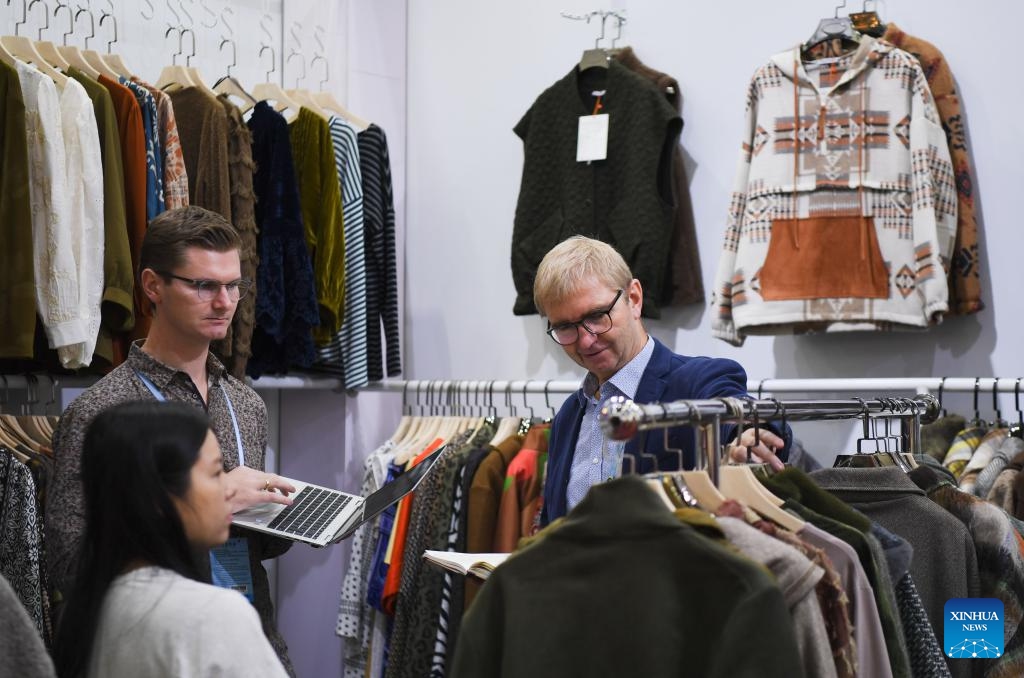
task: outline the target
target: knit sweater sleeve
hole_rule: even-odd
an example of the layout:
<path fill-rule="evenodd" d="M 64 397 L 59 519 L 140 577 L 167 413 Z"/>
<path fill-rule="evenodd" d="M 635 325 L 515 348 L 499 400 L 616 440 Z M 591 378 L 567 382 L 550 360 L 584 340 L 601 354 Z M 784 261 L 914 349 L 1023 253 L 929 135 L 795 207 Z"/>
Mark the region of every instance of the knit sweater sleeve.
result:
<path fill-rule="evenodd" d="M 747 201 L 747 187 L 751 164 L 751 156 L 757 113 L 759 71 L 754 76 L 748 88 L 744 132 L 729 205 L 725 233 L 713 290 L 712 304 L 714 312 L 712 323 L 712 335 L 736 346 L 742 345 L 745 338 L 738 331 L 735 325 L 732 312 L 734 304 L 743 303 L 743 272 L 738 266 L 737 256 Z"/>
<path fill-rule="evenodd" d="M 925 315 L 931 323 L 938 323 L 948 308 L 948 289 L 944 267 L 948 265 L 955 239 L 957 219 L 957 198 L 953 178 L 953 170 L 945 135 L 923 71 L 915 60 L 911 118 L 910 144 L 912 168 L 914 239 L 917 267 L 915 273 L 918 290 L 923 297 Z"/>

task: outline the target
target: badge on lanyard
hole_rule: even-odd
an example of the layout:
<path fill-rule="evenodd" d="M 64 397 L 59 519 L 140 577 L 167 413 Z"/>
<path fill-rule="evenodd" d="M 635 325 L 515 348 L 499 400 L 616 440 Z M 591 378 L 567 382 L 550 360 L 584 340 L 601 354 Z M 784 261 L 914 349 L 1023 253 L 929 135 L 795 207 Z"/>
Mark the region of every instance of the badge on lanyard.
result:
<path fill-rule="evenodd" d="M 246 537 L 229 538 L 225 544 L 211 549 L 210 556 L 212 583 L 219 587 L 235 590 L 242 594 L 252 603 L 254 599 L 253 583 L 248 551 L 248 541 Z"/>

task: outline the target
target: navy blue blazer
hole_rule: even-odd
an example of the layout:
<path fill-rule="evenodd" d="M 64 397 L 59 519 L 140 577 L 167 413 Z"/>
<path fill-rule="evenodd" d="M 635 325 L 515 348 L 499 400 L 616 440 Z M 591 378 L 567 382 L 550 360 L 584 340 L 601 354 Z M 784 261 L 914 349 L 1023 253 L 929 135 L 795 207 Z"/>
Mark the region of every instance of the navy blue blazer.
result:
<path fill-rule="evenodd" d="M 652 356 L 641 378 L 634 400 L 639 403 L 665 402 L 683 399 L 707 399 L 730 396 L 747 396 L 745 370 L 736 362 L 729 359 L 684 356 L 674 353 L 652 336 L 655 346 Z M 548 457 L 541 524 L 546 525 L 567 512 L 566 497 L 569 476 L 586 402 L 584 393 L 579 389 L 565 401 L 553 421 L 548 446 Z M 678 470 L 680 456 L 673 450 L 682 449 L 684 468 L 693 468 L 695 464 L 694 428 L 688 427 L 668 428 L 668 450 L 666 450 L 664 430 L 644 431 L 627 442 L 624 453 L 633 456 L 633 469 L 640 473 L 653 471 L 654 462 L 649 456 L 641 457 L 640 452 L 657 457 L 657 470 Z M 782 432 L 772 426 L 786 441 L 786 447 L 777 453 L 781 460 L 787 459 L 791 436 L 789 428 Z M 722 425 L 722 442 L 732 440 L 735 425 Z M 623 469 L 629 472 L 628 462 Z"/>

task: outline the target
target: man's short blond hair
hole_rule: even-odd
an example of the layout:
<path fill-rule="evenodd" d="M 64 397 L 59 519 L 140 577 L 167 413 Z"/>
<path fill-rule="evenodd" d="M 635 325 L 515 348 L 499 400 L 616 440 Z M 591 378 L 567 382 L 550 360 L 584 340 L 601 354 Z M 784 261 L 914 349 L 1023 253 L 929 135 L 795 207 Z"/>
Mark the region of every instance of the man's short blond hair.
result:
<path fill-rule="evenodd" d="M 533 288 L 535 305 L 542 316 L 546 316 L 545 307 L 567 298 L 578 290 L 582 283 L 589 279 L 596 279 L 614 289 L 628 289 L 633 277 L 631 271 L 623 258 L 612 246 L 597 240 L 577 235 L 569 238 L 552 248 L 544 257 L 538 267 Z"/>

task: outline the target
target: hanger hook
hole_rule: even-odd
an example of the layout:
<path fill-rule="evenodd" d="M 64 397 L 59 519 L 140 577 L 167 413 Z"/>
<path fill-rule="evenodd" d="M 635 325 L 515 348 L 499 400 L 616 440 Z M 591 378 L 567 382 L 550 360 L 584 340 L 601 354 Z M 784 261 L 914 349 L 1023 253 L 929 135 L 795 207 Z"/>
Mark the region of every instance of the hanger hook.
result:
<path fill-rule="evenodd" d="M 190 59 L 196 56 L 196 36 L 192 28 L 187 28 L 182 31 L 182 34 L 187 33 L 191 35 L 192 41 L 192 48 L 190 54 L 186 58 L 186 65 L 190 65 Z"/>
<path fill-rule="evenodd" d="M 231 69 L 237 65 L 237 47 L 235 42 L 233 39 L 225 37 L 222 40 L 219 46 L 219 51 L 222 51 L 225 44 L 230 44 L 232 51 L 232 62 L 227 66 L 226 71 L 227 75 L 231 76 Z"/>
<path fill-rule="evenodd" d="M 940 379 L 940 383 L 938 389 L 938 403 L 941 410 L 941 416 L 946 417 L 947 415 L 947 411 L 943 403 L 943 393 L 946 381 L 948 377 L 944 376 Z"/>
<path fill-rule="evenodd" d="M 998 428 L 1005 427 L 1005 423 L 1003 420 L 999 406 L 998 399 L 998 392 L 999 378 L 994 376 L 994 378 L 992 389 L 992 395 L 993 409 L 995 412 L 995 419 L 994 426 Z"/>
<path fill-rule="evenodd" d="M 265 72 L 266 74 L 266 82 L 270 82 L 270 75 L 276 71 L 276 53 L 274 49 L 271 45 L 265 44 L 261 46 L 258 56 L 261 57 L 265 51 L 270 51 L 272 57 L 271 62 L 271 69 Z"/>
<path fill-rule="evenodd" d="M 294 56 L 298 56 L 302 65 L 302 75 L 295 78 L 295 85 L 296 89 L 298 89 L 300 81 L 306 77 L 306 64 L 304 59 L 301 53 L 293 49 L 292 51 L 286 59 L 285 64 L 286 66 Z"/>
<path fill-rule="evenodd" d="M 17 30 L 19 26 L 23 26 L 29 22 L 29 0 L 22 0 L 22 20 L 14 23 L 14 35 L 17 35 Z M 10 7 L 10 0 L 7 0 L 7 6 Z"/>
<path fill-rule="evenodd" d="M 529 416 L 531 421 L 533 420 L 535 416 L 533 407 L 528 404 L 527 396 L 527 392 L 529 381 L 524 381 L 523 390 L 523 396 L 524 408 L 529 412 Z"/>
<path fill-rule="evenodd" d="M 329 79 L 329 65 L 325 57 L 321 54 L 316 54 L 310 62 L 310 70 L 318 60 L 322 61 L 325 65 L 324 69 L 325 75 L 319 82 L 319 90 L 323 92 L 324 85 Z"/>
<path fill-rule="evenodd" d="M 74 15 L 73 11 L 69 5 L 58 0 L 58 3 L 53 12 L 54 17 L 56 17 L 58 12 L 62 9 L 66 9 L 68 11 L 69 21 L 69 31 L 63 33 L 62 44 L 66 46 L 67 44 L 67 37 L 74 32 Z"/>
<path fill-rule="evenodd" d="M 617 22 L 617 31 L 616 36 L 612 39 L 611 48 L 615 49 L 617 42 L 622 38 L 622 26 L 626 23 L 625 10 L 619 10 L 611 13 L 615 18 Z"/>
<path fill-rule="evenodd" d="M 113 9 L 112 3 L 108 0 L 111 5 L 111 11 L 109 12 L 105 10 L 102 12 L 101 17 L 98 23 L 102 27 L 105 19 L 110 18 L 113 23 L 113 38 L 107 42 L 107 52 L 108 54 L 112 52 L 112 45 L 118 41 L 118 24 L 116 16 L 112 13 Z"/>
<path fill-rule="evenodd" d="M 49 9 L 47 4 L 42 0 L 31 0 L 28 5 L 26 12 L 30 11 L 33 6 L 38 3 L 42 3 L 44 10 L 43 16 L 45 20 L 45 24 L 38 29 L 38 40 L 42 40 L 42 31 L 49 29 Z"/>
<path fill-rule="evenodd" d="M 83 39 L 83 43 L 86 49 L 88 49 L 88 40 L 95 37 L 95 18 L 91 9 L 87 7 L 83 6 L 78 8 L 77 12 L 74 15 L 74 21 L 77 22 L 78 17 L 84 12 L 88 14 L 90 21 L 91 33 Z"/>
<path fill-rule="evenodd" d="M 601 49 L 600 44 L 601 40 L 605 39 L 606 35 L 605 36 L 606 23 L 608 16 L 608 14 L 604 12 L 601 12 L 601 33 L 595 41 L 595 49 Z"/>
<path fill-rule="evenodd" d="M 843 0 L 842 4 L 837 6 L 836 5 L 834 16 L 834 18 L 838 19 L 839 17 L 839 10 L 845 8 L 847 5 L 847 0 Z"/>
<path fill-rule="evenodd" d="M 973 394 L 974 421 L 977 422 L 981 421 L 979 405 L 980 381 L 981 381 L 981 377 L 976 377 L 974 385 Z"/>
<path fill-rule="evenodd" d="M 156 15 L 155 8 L 151 0 L 143 0 L 144 4 L 149 7 L 150 14 L 151 15 L 147 16 L 140 7 L 140 14 L 144 19 L 148 20 L 152 20 Z"/>

